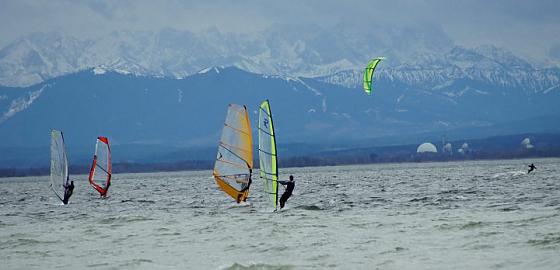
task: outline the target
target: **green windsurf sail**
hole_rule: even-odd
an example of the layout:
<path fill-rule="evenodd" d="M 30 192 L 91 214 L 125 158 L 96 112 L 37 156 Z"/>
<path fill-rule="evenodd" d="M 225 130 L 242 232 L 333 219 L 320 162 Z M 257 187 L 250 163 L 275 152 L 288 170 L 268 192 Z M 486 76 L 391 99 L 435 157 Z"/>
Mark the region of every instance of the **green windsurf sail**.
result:
<path fill-rule="evenodd" d="M 371 95 L 372 89 L 373 75 L 376 68 L 378 64 L 381 60 L 386 59 L 383 57 L 380 57 L 373 59 L 370 61 L 365 69 L 363 79 L 363 87 L 365 92 L 369 95 Z"/>
<path fill-rule="evenodd" d="M 277 210 L 278 198 L 278 177 L 277 154 L 275 134 L 269 101 L 266 100 L 261 103 L 259 113 L 259 123 L 258 127 L 259 145 L 260 178 L 263 179 L 264 190 L 272 205 Z"/>

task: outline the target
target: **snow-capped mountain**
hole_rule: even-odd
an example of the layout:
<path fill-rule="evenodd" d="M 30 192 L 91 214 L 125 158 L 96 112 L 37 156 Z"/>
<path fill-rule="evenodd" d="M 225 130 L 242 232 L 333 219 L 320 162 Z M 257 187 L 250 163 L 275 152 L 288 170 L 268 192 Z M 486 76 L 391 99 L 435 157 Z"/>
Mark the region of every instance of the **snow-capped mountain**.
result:
<path fill-rule="evenodd" d="M 207 91 L 219 89 L 222 104 L 226 104 L 236 97 L 226 90 L 241 92 L 248 101 L 259 103 L 254 97 L 267 98 L 263 89 L 276 89 L 269 94 L 286 103 L 282 105 L 285 110 L 300 109 L 292 118 L 300 120 L 298 131 L 291 134 L 294 139 L 325 137 L 335 140 L 363 134 L 385 136 L 421 130 L 434 132 L 485 127 L 525 119 L 559 114 L 560 68 L 540 68 L 504 49 L 488 46 L 473 48 L 458 47 L 438 28 L 420 26 L 416 29 L 377 27 L 359 30 L 347 25 L 339 25 L 331 29 L 315 27 L 276 27 L 272 30 L 249 34 L 222 33 L 214 29 L 198 33 L 166 29 L 156 32 L 118 32 L 93 40 L 80 40 L 57 33 L 37 34 L 19 40 L 0 50 L 0 85 L 21 87 L 0 87 L 0 131 L 13 135 L 19 129 L 13 140 L 40 141 L 43 135 L 26 139 L 19 135 L 27 132 L 29 123 L 38 122 L 30 113 L 36 110 L 39 118 L 58 108 L 44 101 L 52 99 L 53 104 L 70 103 L 83 99 L 72 92 L 96 96 L 109 89 L 110 95 L 121 97 L 115 107 L 125 105 L 132 96 L 147 107 L 155 106 L 168 95 L 182 102 L 197 100 L 196 104 L 211 103 L 216 94 Z M 120 122 L 124 128 L 123 142 L 135 142 L 165 137 L 147 129 L 143 119 L 133 117 L 152 114 L 141 111 Z M 361 87 L 363 65 L 375 56 L 386 56 L 375 73 L 373 97 L 365 98 Z M 177 144 L 177 138 L 189 138 L 195 141 L 210 134 L 208 127 L 205 134 L 177 134 L 164 140 Z M 149 103 L 140 95 L 142 91 L 157 92 Z M 172 111 L 161 114 L 162 119 L 175 119 Z M 181 107 L 181 116 L 195 112 Z M 76 114 L 79 123 L 81 113 L 91 116 L 89 110 Z M 146 134 L 145 138 L 135 138 L 135 134 Z M 86 99 L 83 106 L 94 107 Z M 126 134 L 130 130 L 138 130 L 131 135 Z M 210 122 L 221 122 L 217 117 Z M 217 84 L 208 78 L 219 80 Z M 546 123 L 538 127 L 546 129 Z M 289 103 L 295 98 L 297 104 Z M 56 98 L 45 98 L 57 94 Z"/>
<path fill-rule="evenodd" d="M 350 89 L 336 84 L 326 83 L 319 79 L 250 73 L 235 67 L 210 67 L 182 79 L 125 74 L 101 68 L 90 69 L 51 79 L 39 84 L 22 88 L 0 86 L 0 149 L 0 161 L 7 166 L 42 164 L 48 159 L 49 131 L 54 128 L 63 130 L 69 150 L 74 159 L 89 160 L 96 135 L 108 136 L 114 145 L 129 145 L 127 152 L 116 152 L 115 159 L 137 161 L 141 155 L 154 162 L 154 150 L 163 155 L 172 154 L 179 148 L 213 148 L 217 143 L 228 103 L 246 104 L 249 108 L 253 128 L 258 117 L 258 105 L 265 99 L 269 99 L 272 105 L 280 154 L 285 155 L 299 153 L 293 147 L 289 151 L 281 148 L 290 143 L 304 143 L 317 145 L 312 149 L 330 149 L 331 145 L 347 145 L 359 141 L 371 146 L 371 141 L 386 144 L 416 143 L 446 134 L 451 138 L 468 138 L 532 132 L 560 132 L 558 124 L 560 117 L 560 91 L 525 92 L 518 88 L 500 87 L 466 79 L 458 80 L 435 91 L 418 89 L 401 82 L 380 78 L 371 97 L 358 88 Z M 211 160 L 216 153 L 210 150 L 206 156 L 178 156 L 176 160 L 195 158 Z M 138 149 L 149 149 L 141 154 Z"/>
<path fill-rule="evenodd" d="M 311 141 L 368 138 L 408 133 L 413 134 L 424 132 L 446 132 L 458 129 L 473 129 L 543 116 L 560 114 L 560 91 L 525 92 L 518 88 L 494 86 L 466 79 L 458 80 L 435 91 L 418 89 L 399 81 L 380 78 L 372 96 L 366 96 L 360 88 L 350 89 L 334 84 L 324 82 L 320 79 L 265 75 L 247 72 L 235 67 L 214 67 L 201 70 L 196 74 L 180 79 L 162 77 L 138 76 L 96 68 L 49 80 L 43 83 L 24 88 L 0 87 L 0 133 L 8 145 L 41 144 L 48 129 L 59 125 L 74 132 L 85 141 L 93 133 L 110 133 L 121 142 L 132 143 L 153 142 L 175 144 L 210 144 L 218 133 L 224 108 L 229 103 L 247 104 L 255 108 L 264 99 L 270 99 L 279 115 L 278 126 L 285 141 Z M 547 124 L 537 123 L 540 130 L 547 130 Z"/>
<path fill-rule="evenodd" d="M 181 78 L 210 66 L 234 66 L 255 73 L 310 77 L 325 76 L 342 70 L 359 69 L 371 58 L 381 55 L 388 56 L 395 65 L 417 58 L 416 55 L 449 50 L 453 45 L 451 41 L 440 29 L 420 26 L 416 29 L 405 29 L 374 26 L 365 30 L 360 30 L 351 25 L 339 25 L 333 28 L 281 26 L 272 27 L 266 31 L 250 34 L 222 33 L 215 29 L 197 33 L 167 29 L 156 32 L 116 32 L 96 39 L 82 40 L 56 33 L 38 33 L 21 39 L 0 50 L 0 85 L 13 86 L 26 86 L 51 78 L 81 70 L 102 66 L 107 69 L 147 75 L 167 76 Z"/>
<path fill-rule="evenodd" d="M 384 66 L 376 72 L 377 77 L 396 82 L 404 83 L 414 88 L 430 91 L 437 91 L 445 88 L 457 81 L 466 79 L 486 84 L 490 88 L 494 86 L 519 89 L 530 92 L 536 92 L 551 91 L 560 87 L 560 68 L 552 68 L 537 69 L 523 59 L 516 57 L 510 52 L 490 46 L 482 46 L 471 50 L 459 47 L 455 47 L 445 54 L 439 55 L 425 55 L 413 61 L 395 66 Z M 319 78 L 323 81 L 352 88 L 360 87 L 363 79 L 363 71 L 359 69 L 341 71 Z M 447 93 L 452 96 L 457 93 Z"/>
<path fill-rule="evenodd" d="M 417 29 L 377 26 L 361 30 L 349 25 L 339 25 L 331 29 L 309 26 L 302 28 L 286 26 L 273 27 L 267 31 L 250 34 L 222 33 L 215 29 L 197 33 L 167 29 L 156 32 L 118 32 L 93 40 L 82 40 L 56 33 L 39 33 L 21 39 L 0 50 L 0 85 L 11 86 L 27 86 L 41 82 L 47 79 L 92 68 L 100 72 L 115 71 L 119 73 L 163 77 L 184 78 L 208 67 L 217 66 L 234 66 L 253 73 L 297 77 L 315 77 L 324 82 L 355 88 L 361 87 L 362 69 L 369 59 L 378 56 L 386 56 L 376 74 L 376 78 L 418 90 L 441 93 L 451 98 L 459 97 L 472 88 L 480 94 L 499 88 L 505 91 L 543 92 L 560 91 L 560 68 L 540 68 L 506 50 L 490 46 L 481 46 L 473 49 L 454 46 L 452 40 L 440 29 L 421 25 Z M 485 87 L 456 88 L 449 87 L 464 79 Z"/>

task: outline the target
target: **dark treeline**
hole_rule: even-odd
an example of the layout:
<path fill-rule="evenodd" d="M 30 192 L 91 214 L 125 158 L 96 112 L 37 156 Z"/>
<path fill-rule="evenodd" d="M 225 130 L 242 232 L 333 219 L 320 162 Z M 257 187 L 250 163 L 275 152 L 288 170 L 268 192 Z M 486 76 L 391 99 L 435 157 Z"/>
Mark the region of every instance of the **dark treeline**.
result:
<path fill-rule="evenodd" d="M 202 170 L 209 169 L 213 168 L 214 161 L 206 160 L 193 160 L 189 161 L 184 161 L 172 163 L 143 164 L 137 163 L 118 163 L 113 166 L 113 173 L 131 173 L 150 172 L 173 171 L 198 170 Z"/>
<path fill-rule="evenodd" d="M 393 155 L 378 154 L 373 152 L 369 154 L 358 153 L 355 155 L 349 155 L 346 153 L 340 155 L 316 156 L 303 156 L 293 157 L 286 159 L 281 159 L 279 163 L 279 167 L 296 167 L 319 166 L 331 166 L 342 165 L 363 164 L 386 163 L 423 162 L 429 162 L 438 161 L 442 162 L 449 161 L 474 160 L 487 160 L 510 159 L 558 157 L 560 157 L 560 147 L 552 149 L 544 150 L 538 150 L 496 151 L 490 152 L 482 151 L 470 152 L 466 154 L 442 154 L 426 153 L 422 154 L 412 153 L 402 153 Z"/>
<path fill-rule="evenodd" d="M 442 161 L 477 160 L 504 159 L 530 158 L 549 157 L 560 157 L 560 146 L 552 146 L 545 149 L 518 149 L 509 151 L 501 150 L 477 151 L 473 150 L 464 154 L 454 153 L 453 154 L 447 153 L 442 154 L 430 153 L 418 154 L 411 151 L 404 151 L 401 147 L 385 149 L 378 151 L 367 151 L 363 149 L 347 150 L 336 152 L 331 152 L 307 156 L 295 156 L 279 160 L 279 167 L 283 168 L 292 167 L 323 166 L 328 166 L 358 164 L 389 163 Z M 117 163 L 113 164 L 113 173 L 128 173 L 151 172 L 177 171 L 194 170 L 208 170 L 213 168 L 214 161 L 206 160 L 195 160 L 193 161 L 185 161 L 170 163 L 154 163 L 150 164 L 138 163 Z M 49 175 L 49 167 L 42 168 L 16 168 L 0 169 L 0 177 L 15 177 Z M 90 168 L 83 166 L 71 166 L 69 170 L 71 174 L 85 174 L 89 173 Z"/>

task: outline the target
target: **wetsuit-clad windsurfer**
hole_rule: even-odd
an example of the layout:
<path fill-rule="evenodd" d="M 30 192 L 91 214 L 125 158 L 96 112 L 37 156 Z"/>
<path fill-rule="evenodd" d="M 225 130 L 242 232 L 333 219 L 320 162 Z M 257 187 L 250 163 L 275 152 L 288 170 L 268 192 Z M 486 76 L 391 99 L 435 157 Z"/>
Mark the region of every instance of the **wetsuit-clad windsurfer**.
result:
<path fill-rule="evenodd" d="M 528 164 L 529 168 L 528 173 L 530 173 L 537 168 L 536 167 L 533 163 L 529 165 Z"/>
<path fill-rule="evenodd" d="M 104 189 L 100 189 L 99 191 L 100 193 L 100 197 L 102 198 L 106 198 L 107 194 L 110 184 L 110 183 L 109 181 Z"/>
<path fill-rule="evenodd" d="M 293 191 L 295 187 L 295 183 L 293 175 L 290 175 L 289 177 L 289 181 L 278 181 L 278 183 L 286 186 L 286 188 L 280 199 L 280 208 L 282 209 L 284 206 L 289 197 L 291 196 Z"/>
<path fill-rule="evenodd" d="M 252 182 L 251 176 L 252 174 L 252 169 L 249 168 L 250 171 L 248 181 L 247 183 L 242 185 L 243 188 L 239 191 L 237 199 L 237 203 L 239 203 L 241 202 L 241 198 L 245 192 L 245 191 L 249 190 L 250 186 Z M 244 203 L 246 201 L 247 197 L 244 197 L 243 199 Z"/>
<path fill-rule="evenodd" d="M 65 188 L 64 193 L 63 204 L 68 204 L 69 199 L 72 195 L 73 194 L 74 184 L 72 180 L 69 185 L 64 185 L 63 187 Z"/>

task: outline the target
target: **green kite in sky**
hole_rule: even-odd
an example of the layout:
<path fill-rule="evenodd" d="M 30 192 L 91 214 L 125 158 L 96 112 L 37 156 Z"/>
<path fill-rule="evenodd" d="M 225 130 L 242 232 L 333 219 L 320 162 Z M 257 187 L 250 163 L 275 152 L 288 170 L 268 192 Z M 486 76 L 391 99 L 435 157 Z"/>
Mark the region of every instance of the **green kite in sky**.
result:
<path fill-rule="evenodd" d="M 379 58 L 375 58 L 370 61 L 365 69 L 364 73 L 363 82 L 363 87 L 365 91 L 368 95 L 371 95 L 372 87 L 372 80 L 374 72 L 376 68 L 376 67 L 381 60 L 386 59 L 383 57 L 377 57 Z"/>

